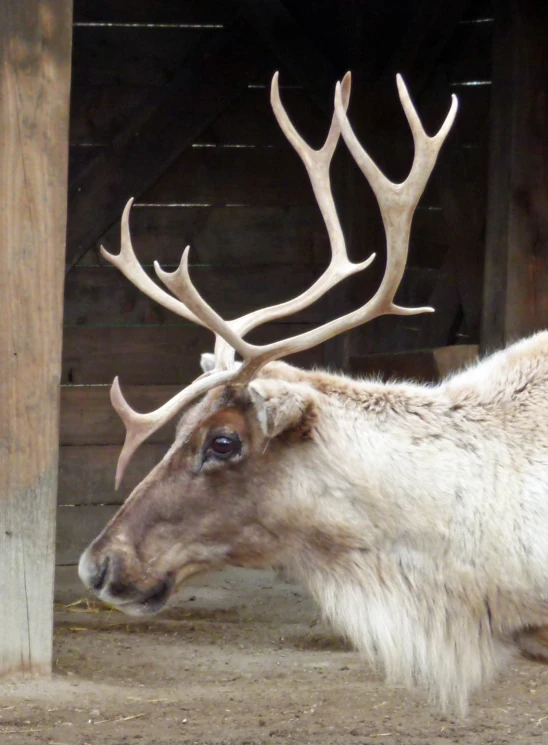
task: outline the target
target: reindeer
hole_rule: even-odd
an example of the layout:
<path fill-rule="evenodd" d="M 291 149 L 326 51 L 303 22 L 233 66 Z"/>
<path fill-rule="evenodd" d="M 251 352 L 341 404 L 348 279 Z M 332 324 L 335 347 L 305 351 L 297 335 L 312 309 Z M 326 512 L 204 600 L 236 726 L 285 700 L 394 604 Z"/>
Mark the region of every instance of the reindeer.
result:
<path fill-rule="evenodd" d="M 142 291 L 168 309 L 216 333 L 215 353 L 202 356 L 203 375 L 156 411 L 144 415 L 130 409 L 115 378 L 111 391 L 112 402 L 128 430 L 116 473 L 117 486 L 133 453 L 147 437 L 182 411 L 173 445 L 80 558 L 80 578 L 103 600 L 137 616 L 157 613 L 187 578 L 226 564 L 251 567 L 282 566 L 311 592 L 327 619 L 393 682 L 422 687 L 437 703 L 465 707 L 470 692 L 491 678 L 513 649 L 543 656 L 542 639 L 548 628 L 548 443 L 548 333 L 540 333 L 503 350 L 435 386 L 367 380 L 296 368 L 280 361 L 284 356 L 313 346 L 383 314 L 411 315 L 432 309 L 400 307 L 393 301 L 405 268 L 412 217 L 457 110 L 456 97 L 438 134 L 427 136 L 400 76 L 397 80 L 399 96 L 414 139 L 415 153 L 410 173 L 402 184 L 390 183 L 360 145 L 346 117 L 351 76 L 336 86 L 334 115 L 324 147 L 313 151 L 295 130 L 280 102 L 277 73 L 272 82 L 271 101 L 278 123 L 306 167 L 330 240 L 333 258 L 325 271 L 309 289 L 294 299 L 227 322 L 200 297 L 189 276 L 187 247 L 177 270 L 168 274 L 155 262 L 156 273 L 171 295 L 149 278 L 133 253 L 129 227 L 130 200 L 122 215 L 120 254 L 102 254 Z M 360 263 L 350 263 L 330 187 L 330 163 L 340 135 L 377 196 L 386 233 L 387 265 L 378 291 L 360 308 L 303 334 L 259 347 L 244 340 L 245 334 L 259 325 L 302 310 L 343 279 L 368 267 L 375 255 Z"/>

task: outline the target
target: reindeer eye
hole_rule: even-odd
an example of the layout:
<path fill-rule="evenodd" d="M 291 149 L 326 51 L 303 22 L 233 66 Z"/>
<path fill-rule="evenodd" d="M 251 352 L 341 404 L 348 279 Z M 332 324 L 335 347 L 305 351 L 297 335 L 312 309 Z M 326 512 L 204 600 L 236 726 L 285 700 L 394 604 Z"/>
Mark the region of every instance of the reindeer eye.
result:
<path fill-rule="evenodd" d="M 210 442 L 207 449 L 207 454 L 210 454 L 219 459 L 227 460 L 237 455 L 241 452 L 242 444 L 239 436 L 235 433 L 230 434 L 215 436 Z"/>

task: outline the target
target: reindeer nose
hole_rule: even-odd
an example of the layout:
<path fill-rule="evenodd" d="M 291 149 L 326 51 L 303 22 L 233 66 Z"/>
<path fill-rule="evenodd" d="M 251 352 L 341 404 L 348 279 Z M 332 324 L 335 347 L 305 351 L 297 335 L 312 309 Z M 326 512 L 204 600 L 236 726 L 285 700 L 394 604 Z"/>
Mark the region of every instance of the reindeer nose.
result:
<path fill-rule="evenodd" d="M 79 575 L 82 581 L 88 588 L 98 592 L 103 589 L 107 581 L 107 576 L 111 562 L 109 556 L 104 557 L 94 558 L 88 549 L 81 557 L 79 564 Z"/>
<path fill-rule="evenodd" d="M 107 555 L 95 568 L 95 574 L 90 578 L 90 582 L 92 587 L 95 591 L 99 591 L 103 588 L 105 584 L 110 561 L 109 557 Z"/>

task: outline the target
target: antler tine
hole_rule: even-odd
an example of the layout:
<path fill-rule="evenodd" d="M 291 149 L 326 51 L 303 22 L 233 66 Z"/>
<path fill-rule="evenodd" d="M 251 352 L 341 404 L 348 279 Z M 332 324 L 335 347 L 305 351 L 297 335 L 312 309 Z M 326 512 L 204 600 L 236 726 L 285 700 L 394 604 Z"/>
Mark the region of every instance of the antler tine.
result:
<path fill-rule="evenodd" d="M 372 187 L 380 207 L 387 238 L 387 262 L 382 282 L 374 296 L 362 307 L 309 332 L 261 347 L 253 347 L 248 363 L 241 367 L 238 383 L 249 380 L 265 363 L 284 356 L 310 348 L 340 333 L 351 329 L 383 314 L 410 315 L 434 311 L 430 307 L 406 308 L 394 305 L 394 297 L 402 278 L 407 258 L 409 238 L 413 214 L 435 163 L 437 156 L 455 118 L 458 103 L 454 96 L 446 120 L 437 134 L 431 138 L 426 135 L 402 81 L 399 77 L 398 86 L 403 106 L 413 133 L 416 149 L 413 165 L 407 179 L 402 184 L 395 184 L 387 179 L 359 143 L 347 119 L 341 85 L 337 85 L 335 97 L 335 110 L 340 123 L 342 135 L 353 156 Z"/>
<path fill-rule="evenodd" d="M 426 135 L 401 75 L 397 75 L 397 83 L 400 100 L 410 126 L 415 146 L 415 155 L 412 167 L 406 180 L 400 184 L 393 183 L 384 175 L 358 141 L 346 116 L 346 110 L 339 85 L 337 85 L 335 97 L 335 111 L 339 121 L 343 138 L 356 162 L 366 177 L 375 194 L 384 220 L 387 216 L 384 212 L 386 208 L 391 208 L 394 203 L 405 203 L 410 210 L 414 210 L 425 187 L 436 161 L 440 149 L 454 121 L 459 103 L 453 93 L 449 112 L 439 132 L 433 137 Z"/>
<path fill-rule="evenodd" d="M 115 479 L 115 489 L 119 487 L 126 468 L 132 456 L 139 446 L 151 435 L 169 421 L 190 402 L 210 389 L 228 382 L 237 375 L 238 370 L 205 373 L 158 409 L 152 412 L 145 414 L 138 413 L 129 406 L 122 393 L 119 382 L 118 377 L 114 379 L 110 394 L 112 405 L 122 420 L 126 428 L 126 438 L 118 461 Z"/>
<path fill-rule="evenodd" d="M 102 245 L 100 248 L 102 256 L 115 266 L 139 289 L 164 307 L 174 313 L 200 325 L 206 325 L 181 302 L 161 289 L 146 273 L 136 257 L 132 244 L 129 225 L 129 215 L 134 199 L 130 198 L 123 211 L 121 222 L 121 249 L 118 255 L 108 253 Z"/>
<path fill-rule="evenodd" d="M 436 156 L 451 128 L 457 113 L 458 107 L 458 100 L 455 94 L 451 94 L 451 105 L 448 113 L 442 125 L 437 133 L 430 138 L 425 132 L 419 117 L 409 95 L 409 93 L 402 76 L 397 73 L 396 80 L 399 97 L 413 136 L 415 148 L 419 148 L 422 142 L 433 143 L 433 150 Z"/>
<path fill-rule="evenodd" d="M 387 238 L 387 265 L 383 280 L 375 297 L 386 297 L 388 312 L 403 315 L 410 315 L 433 310 L 428 308 L 408 309 L 393 305 L 393 299 L 402 278 L 407 258 L 409 237 L 413 215 L 436 161 L 440 149 L 454 121 L 458 105 L 457 97 L 453 95 L 450 109 L 440 130 L 433 138 L 426 135 L 402 78 L 399 74 L 396 79 L 400 99 L 412 133 L 415 146 L 415 155 L 408 177 L 400 184 L 393 183 L 382 173 L 358 141 L 347 118 L 340 88 L 337 87 L 335 98 L 335 110 L 340 122 L 342 135 L 351 153 L 373 189 L 379 205 Z"/>
<path fill-rule="evenodd" d="M 313 285 L 300 295 L 286 302 L 255 311 L 232 321 L 231 326 L 242 336 L 260 325 L 297 312 L 315 302 L 336 284 L 351 275 L 367 268 L 375 258 L 374 253 L 363 262 L 353 263 L 348 258 L 344 236 L 333 198 L 330 181 L 330 169 L 331 161 L 340 137 L 340 126 L 334 112 L 329 131 L 323 146 L 319 150 L 315 150 L 308 145 L 296 130 L 281 102 L 279 87 L 279 73 L 275 72 L 271 86 L 271 104 L 278 123 L 284 134 L 299 156 L 306 168 L 313 190 L 318 205 L 328 233 L 331 249 L 331 261 L 326 269 Z M 342 100 L 345 111 L 348 106 L 351 86 L 351 74 L 347 73 L 342 82 Z M 221 355 L 226 353 L 221 342 L 216 350 Z"/>
<path fill-rule="evenodd" d="M 275 72 L 271 86 L 271 103 L 274 114 L 282 131 L 301 159 L 307 170 L 315 196 L 328 232 L 332 251 L 332 260 L 340 260 L 342 267 L 349 264 L 343 232 L 338 218 L 331 190 L 329 172 L 331 161 L 340 137 L 340 127 L 336 116 L 334 112 L 328 135 L 322 148 L 316 151 L 308 145 L 298 133 L 289 118 L 282 104 L 279 89 L 279 73 Z M 351 77 L 348 72 L 343 81 L 342 92 L 342 104 L 346 111 L 348 106 L 351 84 Z"/>
<path fill-rule="evenodd" d="M 411 100 L 406 86 L 400 74 L 396 78 L 400 101 L 412 133 L 415 150 L 415 155 L 409 175 L 401 186 L 409 188 L 413 183 L 415 190 L 416 204 L 421 196 L 434 166 L 440 149 L 454 121 L 458 107 L 458 101 L 456 96 L 452 93 L 450 109 L 438 133 L 432 137 L 428 136 L 425 131 Z"/>
<path fill-rule="evenodd" d="M 330 164 L 340 137 L 340 127 L 334 112 L 328 135 L 322 148 L 318 150 L 311 148 L 296 131 L 281 102 L 278 80 L 280 75 L 276 72 L 273 77 L 271 88 L 271 104 L 279 126 L 301 159 L 307 170 L 316 199 L 328 233 L 331 249 L 331 260 L 326 270 L 310 288 L 296 298 L 286 302 L 250 313 L 233 322 L 241 335 L 261 324 L 296 312 L 316 301 L 341 280 L 368 267 L 375 258 L 375 253 L 363 262 L 353 263 L 348 259 L 344 235 L 337 213 L 331 189 L 330 178 Z M 348 72 L 343 79 L 341 89 L 342 105 L 346 111 L 349 102 L 351 83 L 351 76 Z"/>
<path fill-rule="evenodd" d="M 261 309 L 229 322 L 224 321 L 201 297 L 192 284 L 188 274 L 187 261 L 184 255 L 177 270 L 171 273 L 166 272 L 155 262 L 156 273 L 163 283 L 217 334 L 215 356 L 219 368 L 232 366 L 234 359 L 234 349 L 246 360 L 253 348 L 242 340 L 243 336 L 257 326 L 299 311 L 316 301 L 341 280 L 368 267 L 375 258 L 375 253 L 363 262 L 355 263 L 348 260 L 344 237 L 331 191 L 329 171 L 332 158 L 340 137 L 340 127 L 334 112 L 328 135 L 322 148 L 316 151 L 306 143 L 296 130 L 282 105 L 278 83 L 279 75 L 276 71 L 273 77 L 271 89 L 271 104 L 278 123 L 306 167 L 330 240 L 332 256 L 330 263 L 325 271 L 310 288 L 297 297 L 283 303 Z M 347 73 L 341 85 L 343 107 L 347 108 L 350 94 L 351 76 Z"/>
<path fill-rule="evenodd" d="M 233 322 L 228 322 L 221 318 L 201 296 L 196 289 L 191 280 L 188 269 L 189 246 L 184 251 L 179 267 L 173 272 L 167 272 L 162 269 L 157 261 L 154 262 L 155 271 L 158 276 L 167 287 L 183 301 L 186 307 L 190 308 L 193 313 L 201 319 L 202 324 L 212 331 L 234 350 L 245 358 L 249 353 L 249 346 L 233 328 Z"/>

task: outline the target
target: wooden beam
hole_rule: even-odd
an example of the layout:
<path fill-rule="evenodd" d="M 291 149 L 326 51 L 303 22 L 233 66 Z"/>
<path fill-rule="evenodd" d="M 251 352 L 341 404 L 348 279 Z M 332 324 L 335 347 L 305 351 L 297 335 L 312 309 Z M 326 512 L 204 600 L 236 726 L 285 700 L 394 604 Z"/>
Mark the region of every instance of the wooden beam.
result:
<path fill-rule="evenodd" d="M 124 205 L 131 196 L 138 197 L 159 178 L 186 148 L 190 146 L 209 123 L 259 75 L 263 72 L 264 56 L 257 52 L 257 46 L 244 22 L 237 22 L 223 33 L 205 37 L 199 53 L 192 55 L 172 84 L 144 104 L 139 113 L 115 139 L 110 149 L 97 157 L 70 186 L 67 240 L 67 269 L 71 268 L 90 247 L 119 218 Z"/>
<path fill-rule="evenodd" d="M 59 438 L 61 446 L 102 445 L 122 445 L 125 438 L 125 426 L 113 408 L 110 399 L 110 385 L 76 386 L 61 387 L 60 412 L 60 433 Z M 139 411 L 151 411 L 159 407 L 181 390 L 179 386 L 123 386 L 124 395 L 132 407 Z M 173 443 L 175 426 L 171 421 L 151 436 L 147 442 L 151 444 Z"/>
<path fill-rule="evenodd" d="M 492 112 L 488 194 L 485 277 L 481 345 L 484 350 L 498 348 L 512 340 L 548 326 L 548 141 L 548 63 L 546 55 L 546 40 L 548 33 L 548 6 L 541 0 L 500 0 L 496 6 L 493 57 Z"/>
<path fill-rule="evenodd" d="M 428 77 L 438 62 L 457 25 L 462 18 L 471 0 L 450 0 L 441 4 L 438 0 L 423 0 L 417 3 L 417 10 L 412 19 L 403 38 L 397 47 L 392 59 L 378 85 L 383 85 L 383 79 L 387 76 L 394 77 L 397 72 L 403 75 L 416 92 L 424 86 Z"/>
<path fill-rule="evenodd" d="M 3 309 L 0 324 L 0 583 L 0 675 L 22 672 L 45 674 L 51 672 L 53 617 L 54 547 L 59 428 L 59 383 L 61 364 L 63 271 L 65 240 L 72 3 L 61 0 L 24 0 L 0 3 L 0 47 L 2 54 L 0 73 L 0 173 L 2 256 L 0 291 Z"/>
<path fill-rule="evenodd" d="M 154 4 L 147 0 L 74 0 L 74 22 L 103 22 L 108 21 L 114 23 L 143 23 L 152 24 L 157 23 L 202 24 L 206 23 L 217 24 L 223 23 L 230 19 L 226 0 L 183 0 L 163 0 Z"/>
<path fill-rule="evenodd" d="M 354 99 L 361 96 L 369 104 L 363 106 L 364 113 L 374 121 L 386 116 L 386 105 L 391 116 L 399 105 L 393 94 L 394 78 L 397 72 L 403 73 L 416 91 L 421 89 L 470 3 L 470 0 L 451 0 L 445 4 L 435 0 L 423 0 L 417 4 L 417 9 L 402 40 L 397 45 L 389 63 L 380 78 L 371 85 L 368 92 L 355 93 Z M 314 43 L 296 19 L 281 0 L 234 0 L 235 4 L 253 27 L 262 37 L 299 84 L 303 85 L 310 98 L 331 118 L 332 112 L 332 98 L 326 99 L 326 91 L 332 92 L 335 79 L 345 72 L 337 67 L 326 53 Z M 348 62 L 356 75 L 367 77 L 367 71 L 359 70 L 360 45 L 363 21 L 359 5 L 348 4 L 338 9 L 338 13 L 345 21 L 345 38 Z"/>
<path fill-rule="evenodd" d="M 444 145 L 433 174 L 433 182 L 439 197 L 442 214 L 446 227 L 448 249 L 430 303 L 437 313 L 423 317 L 417 343 L 420 349 L 434 348 L 453 343 L 458 324 L 463 316 L 470 339 L 478 341 L 481 317 L 482 285 L 484 255 L 483 244 L 485 191 L 469 171 L 464 155 L 457 117 L 457 123 Z M 434 85 L 423 97 L 421 108 L 427 120 L 434 119 L 434 130 L 447 110 L 452 92 L 443 69 L 439 68 Z"/>
<path fill-rule="evenodd" d="M 188 324 L 184 326 L 96 327 L 65 327 L 63 347 L 63 383 L 82 385 L 110 383 L 117 374 L 124 385 L 172 384 L 182 386 L 188 384 L 200 374 L 199 361 L 201 351 L 213 349 L 213 338 L 210 332 L 197 325 Z M 307 332 L 314 327 L 309 324 L 279 322 L 263 325 L 249 335 L 254 344 L 269 343 L 278 339 Z M 287 358 L 288 362 L 307 368 L 320 364 L 322 360 L 323 344 Z"/>
<path fill-rule="evenodd" d="M 395 50 L 381 75 L 367 87 L 360 85 L 362 92 L 354 96 L 350 111 L 354 111 L 353 120 L 361 120 L 371 131 L 404 120 L 399 99 L 395 92 L 395 79 L 397 72 L 403 76 L 414 100 L 417 100 L 429 78 L 439 61 L 459 22 L 462 18 L 471 0 L 451 0 L 442 4 L 437 0 L 423 0 L 416 4 L 416 10 L 401 41 L 395 46 Z"/>
<path fill-rule="evenodd" d="M 161 460 L 170 447 L 170 443 L 158 444 L 144 443 L 139 450 L 139 455 L 131 460 L 119 490 L 114 490 L 116 464 L 122 448 L 118 445 L 102 445 L 64 446 L 60 448 L 59 471 L 58 506 L 120 505 L 129 497 L 130 493 Z"/>
<path fill-rule="evenodd" d="M 456 271 L 452 251 L 448 249 L 442 265 L 439 271 L 437 282 L 429 301 L 429 305 L 434 308 L 435 313 L 424 315 L 420 321 L 420 328 L 417 338 L 416 345 L 418 349 L 431 349 L 453 343 L 460 319 L 461 309 L 461 300 L 456 279 Z"/>
<path fill-rule="evenodd" d="M 57 511 L 57 524 L 56 553 L 58 566 L 76 565 L 82 553 L 94 538 L 103 530 L 106 525 L 114 516 L 119 508 L 116 504 L 97 506 L 59 507 Z"/>
<path fill-rule="evenodd" d="M 440 348 L 388 354 L 375 354 L 350 358 L 350 369 L 352 373 L 381 379 L 385 381 L 394 380 L 412 380 L 420 382 L 436 382 L 451 374 L 455 373 L 475 361 L 478 356 L 478 345 L 454 345 Z"/>
<path fill-rule="evenodd" d="M 280 0 L 262 0 L 258 3 L 254 0 L 235 0 L 235 4 L 252 27 L 265 41 L 297 83 L 303 85 L 310 99 L 331 119 L 333 110 L 332 97 L 338 74 L 336 69 L 326 56 L 322 53 L 303 30 L 300 25 Z"/>
<path fill-rule="evenodd" d="M 484 200 L 478 184 L 469 178 L 463 156 L 456 139 L 450 145 L 451 152 L 441 162 L 435 177 L 444 219 L 446 223 L 449 247 L 448 252 L 455 274 L 456 286 L 467 332 L 472 340 L 478 341 L 480 332 L 484 253 L 482 237 L 484 229 Z"/>

